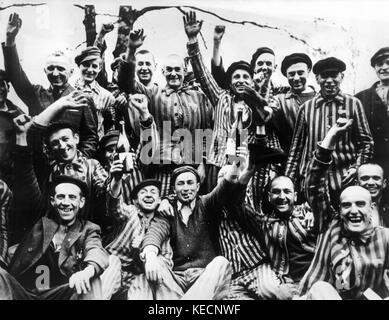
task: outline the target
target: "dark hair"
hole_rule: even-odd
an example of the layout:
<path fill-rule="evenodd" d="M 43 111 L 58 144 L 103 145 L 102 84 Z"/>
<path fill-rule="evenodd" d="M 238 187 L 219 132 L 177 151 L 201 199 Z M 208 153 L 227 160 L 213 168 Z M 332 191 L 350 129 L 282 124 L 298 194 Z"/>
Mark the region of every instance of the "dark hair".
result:
<path fill-rule="evenodd" d="M 78 134 L 78 132 L 74 127 L 73 125 L 67 122 L 53 122 L 55 123 L 51 123 L 47 128 L 44 135 L 44 141 L 47 147 L 50 149 L 50 137 L 56 132 L 63 129 L 69 129 L 71 130 L 73 134 Z"/>

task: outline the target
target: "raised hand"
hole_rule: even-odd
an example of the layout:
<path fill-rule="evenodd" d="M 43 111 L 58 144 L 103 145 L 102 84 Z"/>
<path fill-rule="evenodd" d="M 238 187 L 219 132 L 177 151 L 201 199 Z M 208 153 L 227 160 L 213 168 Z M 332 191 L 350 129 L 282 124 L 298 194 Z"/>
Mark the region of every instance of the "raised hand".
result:
<path fill-rule="evenodd" d="M 32 121 L 31 117 L 25 114 L 22 114 L 17 117 L 13 119 L 14 124 L 16 129 L 17 134 L 26 133 L 31 126 L 32 125 Z"/>
<path fill-rule="evenodd" d="M 68 109 L 74 109 L 76 110 L 80 108 L 86 107 L 88 104 L 88 98 L 86 94 L 80 91 L 73 91 L 73 92 L 57 100 L 55 103 L 61 110 Z"/>
<path fill-rule="evenodd" d="M 185 31 L 188 37 L 188 39 L 196 39 L 197 36 L 201 29 L 203 21 L 197 21 L 196 16 L 196 12 L 192 11 L 188 11 L 190 12 L 184 14 L 183 19 Z"/>
<path fill-rule="evenodd" d="M 12 13 L 9 17 L 6 34 L 7 38 L 7 40 L 14 40 L 21 27 L 22 23 L 22 21 L 17 13 Z"/>
<path fill-rule="evenodd" d="M 150 115 L 148 108 L 148 100 L 146 96 L 142 94 L 134 94 L 129 97 L 129 99 L 130 105 L 138 110 L 140 114 L 140 119 L 143 120 L 147 120 L 147 119 Z"/>
<path fill-rule="evenodd" d="M 100 33 L 105 35 L 106 34 L 107 34 L 114 30 L 114 24 L 110 23 L 105 23 L 107 24 L 102 24 L 101 28 Z"/>
<path fill-rule="evenodd" d="M 224 35 L 225 31 L 225 26 L 223 25 L 216 25 L 214 31 L 214 42 L 220 42 L 222 39 Z"/>
<path fill-rule="evenodd" d="M 132 51 L 134 51 L 141 46 L 142 46 L 144 41 L 146 37 L 144 34 L 144 30 L 143 29 L 139 29 L 131 32 L 129 38 L 129 46 Z"/>

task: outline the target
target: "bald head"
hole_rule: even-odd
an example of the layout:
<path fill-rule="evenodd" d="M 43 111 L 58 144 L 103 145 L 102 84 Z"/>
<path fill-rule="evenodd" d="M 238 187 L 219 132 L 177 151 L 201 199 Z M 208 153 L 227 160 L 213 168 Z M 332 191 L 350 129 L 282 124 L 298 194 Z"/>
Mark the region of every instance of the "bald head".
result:
<path fill-rule="evenodd" d="M 341 193 L 340 198 L 341 204 L 343 199 L 347 199 L 345 200 L 354 199 L 358 199 L 360 198 L 365 200 L 369 202 L 369 205 L 372 201 L 372 200 L 370 192 L 364 188 L 360 186 L 352 186 L 348 187 Z"/>

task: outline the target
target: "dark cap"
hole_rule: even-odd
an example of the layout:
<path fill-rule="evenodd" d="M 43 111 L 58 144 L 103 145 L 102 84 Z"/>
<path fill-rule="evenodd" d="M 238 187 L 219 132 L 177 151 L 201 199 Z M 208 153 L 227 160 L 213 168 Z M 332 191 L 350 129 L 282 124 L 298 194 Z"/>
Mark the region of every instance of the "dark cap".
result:
<path fill-rule="evenodd" d="M 286 78 L 287 74 L 287 69 L 292 65 L 298 63 L 305 63 L 310 71 L 312 67 L 312 62 L 309 56 L 303 53 L 292 53 L 284 58 L 281 65 L 281 71 L 282 73 Z"/>
<path fill-rule="evenodd" d="M 231 79 L 233 72 L 239 69 L 241 69 L 245 70 L 249 73 L 252 78 L 253 76 L 253 70 L 250 66 L 246 61 L 241 60 L 239 61 L 233 62 L 229 67 L 226 72 L 226 79 L 229 83 L 231 80 Z"/>
<path fill-rule="evenodd" d="M 121 56 L 116 58 L 115 58 L 113 62 L 111 64 L 111 70 L 113 71 L 117 69 L 120 65 L 120 64 L 124 62 L 123 58 Z"/>
<path fill-rule="evenodd" d="M 320 74 L 324 72 L 333 71 L 342 72 L 346 70 L 346 64 L 342 61 L 341 60 L 334 57 L 328 57 L 330 58 L 323 59 L 318 61 L 313 67 L 313 73 L 316 75 Z"/>
<path fill-rule="evenodd" d="M 87 196 L 89 192 L 89 188 L 85 181 L 82 180 L 77 177 L 68 175 L 57 175 L 59 176 L 54 176 L 54 177 L 50 185 L 51 194 L 54 194 L 55 187 L 60 184 L 63 183 L 70 183 L 75 185 L 79 187 L 82 193 L 82 196 L 86 197 Z"/>
<path fill-rule="evenodd" d="M 101 52 L 99 48 L 95 46 L 92 46 L 85 48 L 80 54 L 75 57 L 75 61 L 78 66 L 84 62 L 90 60 L 96 59 L 97 58 L 101 58 Z"/>
<path fill-rule="evenodd" d="M 174 186 L 176 179 L 179 175 L 186 172 L 190 172 L 194 174 L 196 178 L 197 182 L 200 182 L 200 177 L 198 171 L 194 168 L 190 166 L 186 165 L 188 166 L 183 166 L 175 169 L 172 174 L 171 180 L 171 184 Z"/>
<path fill-rule="evenodd" d="M 100 148 L 101 150 L 111 145 L 117 145 L 117 144 L 119 137 L 120 132 L 117 130 L 110 130 L 109 132 L 104 135 L 100 141 Z"/>
<path fill-rule="evenodd" d="M 135 186 L 131 192 L 130 197 L 131 195 L 131 199 L 136 199 L 139 191 L 143 188 L 151 185 L 156 186 L 159 190 L 161 193 L 162 182 L 154 179 L 147 179 L 145 180 L 144 180 Z"/>
<path fill-rule="evenodd" d="M 267 47 L 261 47 L 256 50 L 256 51 L 252 56 L 252 58 L 250 64 L 252 69 L 254 70 L 255 66 L 255 63 L 259 56 L 265 53 L 269 53 L 275 56 L 275 54 L 273 50 Z"/>
<path fill-rule="evenodd" d="M 374 67 L 378 61 L 386 57 L 389 57 L 389 47 L 384 47 L 380 49 L 372 56 L 372 57 L 370 61 L 371 62 L 371 66 Z"/>

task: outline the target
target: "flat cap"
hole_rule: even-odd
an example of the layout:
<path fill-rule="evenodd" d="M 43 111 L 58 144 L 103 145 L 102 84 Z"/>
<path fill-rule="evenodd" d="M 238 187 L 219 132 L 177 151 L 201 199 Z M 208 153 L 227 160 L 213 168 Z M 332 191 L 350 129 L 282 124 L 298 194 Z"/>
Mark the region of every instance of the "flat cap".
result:
<path fill-rule="evenodd" d="M 316 75 L 320 74 L 324 72 L 333 71 L 342 72 L 346 70 L 346 64 L 341 60 L 337 58 L 333 57 L 328 57 L 330 58 L 323 59 L 318 61 L 313 67 L 313 73 Z"/>
<path fill-rule="evenodd" d="M 90 60 L 96 59 L 97 58 L 101 58 L 101 52 L 99 48 L 95 46 L 90 46 L 81 51 L 81 53 L 75 57 L 75 62 L 78 66 L 84 62 Z"/>
<path fill-rule="evenodd" d="M 370 61 L 371 62 L 371 66 L 374 67 L 377 62 L 382 59 L 386 57 L 389 57 L 389 47 L 384 47 L 380 49 L 372 56 L 372 57 Z"/>
<path fill-rule="evenodd" d="M 190 172 L 194 174 L 196 178 L 197 182 L 200 182 L 200 177 L 198 171 L 194 168 L 190 166 L 186 165 L 175 169 L 172 174 L 171 180 L 171 184 L 174 186 L 176 179 L 179 175 L 186 172 Z"/>
<path fill-rule="evenodd" d="M 254 70 L 255 64 L 256 61 L 259 56 L 265 53 L 268 53 L 273 55 L 274 57 L 275 55 L 274 51 L 270 48 L 266 47 L 259 47 L 252 56 L 252 58 L 250 64 L 252 69 Z"/>
<path fill-rule="evenodd" d="M 287 74 L 287 69 L 292 65 L 298 63 L 305 63 L 310 71 L 311 67 L 312 69 L 312 62 L 310 58 L 307 54 L 301 53 L 292 53 L 284 58 L 281 65 L 281 71 L 282 73 L 286 78 Z"/>
<path fill-rule="evenodd" d="M 249 73 L 252 78 L 253 76 L 253 70 L 250 66 L 248 62 L 241 60 L 239 61 L 233 62 L 228 68 L 226 72 L 226 80 L 228 81 L 228 85 L 231 80 L 231 77 L 234 71 L 241 69 L 245 70 Z"/>
<path fill-rule="evenodd" d="M 148 179 L 144 180 L 135 186 L 131 192 L 130 197 L 131 195 L 131 199 L 136 199 L 139 191 L 143 188 L 147 186 L 156 186 L 159 190 L 161 193 L 161 188 L 162 184 L 161 181 L 153 179 Z"/>
<path fill-rule="evenodd" d="M 75 185 L 79 187 L 81 191 L 83 196 L 87 196 L 89 192 L 89 188 L 85 181 L 82 180 L 76 176 L 64 175 L 58 175 L 53 177 L 53 179 L 50 186 L 51 194 L 53 194 L 56 186 L 62 183 L 70 183 Z"/>
<path fill-rule="evenodd" d="M 109 132 L 104 135 L 100 141 L 100 149 L 103 149 L 109 146 L 114 144 L 115 145 L 117 144 L 119 137 L 119 133 L 121 133 L 117 130 L 110 130 Z"/>

